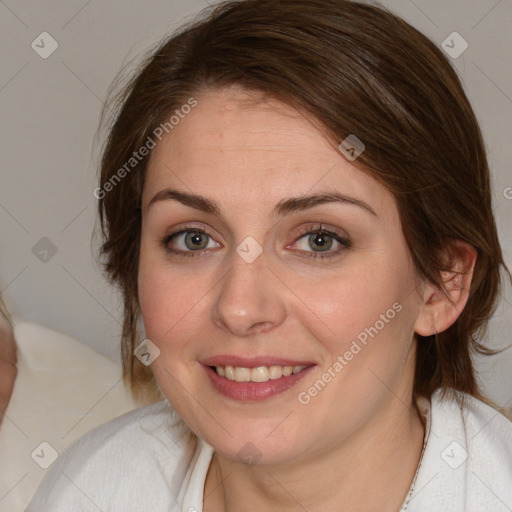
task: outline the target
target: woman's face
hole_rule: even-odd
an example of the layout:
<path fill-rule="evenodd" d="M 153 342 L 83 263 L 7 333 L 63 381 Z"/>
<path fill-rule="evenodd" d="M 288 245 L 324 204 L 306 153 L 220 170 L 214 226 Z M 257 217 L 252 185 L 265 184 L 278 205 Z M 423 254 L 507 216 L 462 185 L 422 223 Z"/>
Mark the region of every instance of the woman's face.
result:
<path fill-rule="evenodd" d="M 241 89 L 232 87 L 197 97 L 198 103 L 155 148 L 148 166 L 143 196 L 143 212 L 139 275 L 139 297 L 147 336 L 161 351 L 152 365 L 164 394 L 192 430 L 226 457 L 259 459 L 268 463 L 283 463 L 327 451 L 367 426 L 377 425 L 379 416 L 410 402 L 413 379 L 415 322 L 423 309 L 417 281 L 402 232 L 398 214 L 392 195 L 374 179 L 354 167 L 314 126 L 292 109 L 278 102 L 242 103 L 248 96 Z"/>

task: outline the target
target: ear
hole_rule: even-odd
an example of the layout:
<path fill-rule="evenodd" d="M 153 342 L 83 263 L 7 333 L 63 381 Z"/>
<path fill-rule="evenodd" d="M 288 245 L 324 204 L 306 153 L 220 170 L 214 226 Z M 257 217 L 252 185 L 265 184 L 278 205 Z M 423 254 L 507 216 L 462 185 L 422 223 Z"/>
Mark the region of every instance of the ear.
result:
<path fill-rule="evenodd" d="M 422 336 L 428 336 L 445 331 L 454 323 L 462 312 L 468 300 L 473 271 L 477 258 L 477 251 L 473 246 L 460 240 L 454 240 L 447 251 L 446 259 L 449 263 L 450 270 L 441 273 L 446 293 L 439 287 L 430 283 L 424 285 L 421 310 L 415 324 L 415 332 Z"/>

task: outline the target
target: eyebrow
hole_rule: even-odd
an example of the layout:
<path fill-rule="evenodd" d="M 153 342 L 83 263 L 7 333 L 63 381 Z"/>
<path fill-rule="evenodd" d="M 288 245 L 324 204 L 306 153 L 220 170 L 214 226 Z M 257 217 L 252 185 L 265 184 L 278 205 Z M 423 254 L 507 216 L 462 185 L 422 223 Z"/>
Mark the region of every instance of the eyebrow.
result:
<path fill-rule="evenodd" d="M 322 204 L 333 203 L 339 203 L 353 205 L 363 209 L 376 217 L 378 217 L 374 210 L 366 203 L 362 200 L 341 194 L 337 192 L 327 192 L 316 194 L 290 198 L 279 201 L 273 209 L 273 214 L 282 217 L 294 212 L 306 210 Z M 180 191 L 173 189 L 167 188 L 158 192 L 150 201 L 147 208 L 156 203 L 162 201 L 175 200 L 186 206 L 199 210 L 205 213 L 221 216 L 221 207 L 214 201 L 199 195 Z"/>

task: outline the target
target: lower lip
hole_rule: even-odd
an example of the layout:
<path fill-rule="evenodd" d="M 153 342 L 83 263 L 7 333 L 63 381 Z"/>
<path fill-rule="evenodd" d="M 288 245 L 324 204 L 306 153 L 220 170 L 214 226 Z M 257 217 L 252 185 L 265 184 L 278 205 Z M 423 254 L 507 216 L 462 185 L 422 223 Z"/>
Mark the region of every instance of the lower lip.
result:
<path fill-rule="evenodd" d="M 314 365 L 306 368 L 299 373 L 281 377 L 281 378 L 259 383 L 253 382 L 236 382 L 219 376 L 211 367 L 203 365 L 207 374 L 215 389 L 223 395 L 229 398 L 242 401 L 247 400 L 264 400 L 282 393 L 290 389 L 307 374 L 313 369 Z"/>

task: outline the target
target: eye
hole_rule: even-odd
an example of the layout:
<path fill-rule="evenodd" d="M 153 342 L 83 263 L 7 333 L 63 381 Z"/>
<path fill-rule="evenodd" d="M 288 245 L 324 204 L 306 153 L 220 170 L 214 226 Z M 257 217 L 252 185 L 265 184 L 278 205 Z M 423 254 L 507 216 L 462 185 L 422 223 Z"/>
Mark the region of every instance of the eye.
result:
<path fill-rule="evenodd" d="M 220 244 L 216 243 L 210 235 L 209 236 L 203 228 L 194 227 L 190 228 L 185 228 L 179 231 L 170 234 L 161 241 L 167 252 L 184 256 L 197 256 L 193 253 L 199 253 L 207 249 L 215 248 L 220 246 Z"/>
<path fill-rule="evenodd" d="M 293 243 L 300 252 L 305 252 L 304 256 L 310 258 L 327 258 L 337 256 L 346 249 L 350 248 L 351 244 L 349 239 L 341 234 L 324 228 L 321 225 L 315 229 L 310 228 L 303 232 L 299 238 Z"/>
<path fill-rule="evenodd" d="M 347 237 L 330 229 L 326 229 L 320 226 L 310 227 L 303 231 L 291 246 L 287 246 L 287 248 L 294 248 L 305 257 L 314 259 L 319 258 L 323 259 L 340 255 L 345 250 L 351 247 L 351 242 Z M 166 236 L 162 241 L 162 245 L 167 252 L 179 256 L 192 257 L 199 256 L 204 252 L 208 250 L 220 247 L 221 245 L 214 241 L 213 237 L 206 232 L 204 228 L 193 226 L 186 226 L 180 230 Z"/>

